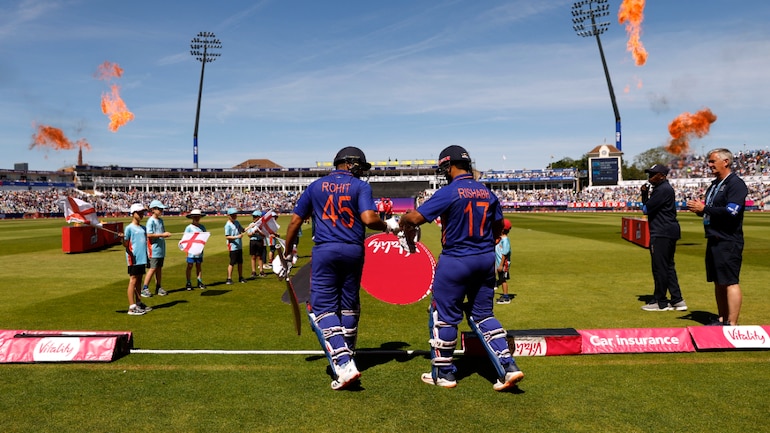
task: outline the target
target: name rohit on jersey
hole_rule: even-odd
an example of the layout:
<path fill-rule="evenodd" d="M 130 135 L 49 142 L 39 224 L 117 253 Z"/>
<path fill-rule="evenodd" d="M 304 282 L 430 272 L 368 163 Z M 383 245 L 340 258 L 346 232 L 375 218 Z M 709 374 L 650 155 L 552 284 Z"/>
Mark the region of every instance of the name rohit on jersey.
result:
<path fill-rule="evenodd" d="M 472 198 L 483 199 L 490 199 L 490 193 L 488 189 L 484 188 L 457 188 L 458 195 L 462 198 L 467 198 L 474 199 Z"/>
<path fill-rule="evenodd" d="M 341 184 L 330 182 L 322 182 L 322 191 L 330 193 L 348 193 L 350 189 L 351 185 L 350 183 Z"/>

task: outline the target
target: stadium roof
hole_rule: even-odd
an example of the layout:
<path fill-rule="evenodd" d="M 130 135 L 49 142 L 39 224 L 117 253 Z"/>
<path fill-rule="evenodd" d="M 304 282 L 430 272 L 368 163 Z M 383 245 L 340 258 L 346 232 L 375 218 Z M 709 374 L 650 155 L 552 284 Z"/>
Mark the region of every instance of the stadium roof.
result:
<path fill-rule="evenodd" d="M 284 168 L 279 165 L 268 159 L 249 159 L 233 167 L 234 168 L 242 169 L 257 168 Z"/>

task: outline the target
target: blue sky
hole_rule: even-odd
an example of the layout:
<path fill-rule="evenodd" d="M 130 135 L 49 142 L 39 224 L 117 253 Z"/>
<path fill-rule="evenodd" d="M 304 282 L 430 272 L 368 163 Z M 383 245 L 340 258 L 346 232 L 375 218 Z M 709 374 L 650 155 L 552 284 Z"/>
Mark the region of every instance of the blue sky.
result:
<path fill-rule="evenodd" d="M 362 147 L 369 160 L 436 158 L 443 147 L 454 144 L 466 147 L 480 170 L 544 168 L 553 160 L 578 157 L 601 143 L 614 143 L 615 120 L 595 39 L 578 37 L 572 28 L 571 1 L 551 0 L 394 0 L 383 2 L 345 0 L 184 1 L 3 0 L 0 11 L 0 168 L 13 168 L 13 163 L 28 162 L 31 170 L 53 170 L 76 163 L 77 152 L 30 147 L 34 123 L 59 127 L 71 140 L 86 139 L 93 149 L 84 152 L 84 161 L 89 164 L 155 167 L 193 167 L 192 142 L 201 65 L 189 53 L 190 40 L 200 31 L 213 31 L 223 44 L 220 58 L 206 66 L 199 131 L 199 167 L 228 168 L 250 158 L 268 158 L 285 167 L 308 167 L 331 159 L 342 146 Z M 719 117 L 706 137 L 690 142 L 696 153 L 716 147 L 764 149 L 770 144 L 770 82 L 770 2 L 759 0 L 732 2 L 712 0 L 647 1 L 641 39 L 650 56 L 644 66 L 636 66 L 626 47 L 627 34 L 616 18 L 621 0 L 610 0 L 610 29 L 601 37 L 622 121 L 625 159 L 668 142 L 668 124 L 679 114 L 708 108 Z M 98 66 L 107 60 L 123 67 L 120 94 L 136 119 L 112 133 L 99 105 L 108 84 L 93 77 Z"/>

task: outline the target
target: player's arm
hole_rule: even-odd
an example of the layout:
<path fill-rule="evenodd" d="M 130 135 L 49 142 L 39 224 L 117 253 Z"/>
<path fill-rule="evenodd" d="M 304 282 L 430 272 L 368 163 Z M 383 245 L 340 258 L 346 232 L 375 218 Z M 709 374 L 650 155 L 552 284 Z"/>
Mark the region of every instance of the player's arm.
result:
<path fill-rule="evenodd" d="M 361 219 L 364 225 L 370 229 L 375 230 L 382 231 L 386 231 L 387 227 L 386 223 L 382 220 L 376 212 L 372 210 L 366 210 L 360 214 Z"/>
<path fill-rule="evenodd" d="M 400 218 L 399 222 L 402 228 L 407 228 L 410 226 L 418 226 L 423 224 L 427 222 L 425 218 L 420 212 L 415 210 L 409 211 Z"/>
<path fill-rule="evenodd" d="M 503 231 L 504 226 L 503 219 L 501 219 L 493 221 L 492 226 L 492 230 L 494 238 L 496 241 L 500 239 Z"/>

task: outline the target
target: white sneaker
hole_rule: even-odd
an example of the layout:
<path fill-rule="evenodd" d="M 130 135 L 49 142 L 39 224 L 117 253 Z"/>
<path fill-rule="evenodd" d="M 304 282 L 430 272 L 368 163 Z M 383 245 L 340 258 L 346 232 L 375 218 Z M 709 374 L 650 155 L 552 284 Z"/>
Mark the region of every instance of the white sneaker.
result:
<path fill-rule="evenodd" d="M 688 310 L 688 306 L 686 304 L 684 300 L 681 301 L 673 304 L 669 304 L 672 309 L 678 311 L 686 311 Z"/>
<path fill-rule="evenodd" d="M 647 311 L 657 312 L 664 311 L 671 311 L 675 309 L 669 304 L 666 304 L 666 306 L 662 308 L 659 305 L 656 301 L 654 301 L 641 307 L 642 310 Z"/>
<path fill-rule="evenodd" d="M 511 364 L 506 370 L 504 381 L 497 379 L 496 383 L 492 386 L 495 391 L 502 391 L 512 387 L 522 380 L 524 378 L 524 374 L 516 367 Z"/>
<path fill-rule="evenodd" d="M 331 382 L 331 388 L 335 390 L 340 390 L 345 388 L 360 378 L 361 374 L 357 369 L 355 364 L 353 360 L 348 362 L 348 363 L 341 367 L 336 368 L 337 378 Z"/>
<path fill-rule="evenodd" d="M 128 315 L 142 315 L 146 314 L 146 310 L 145 310 L 140 307 L 136 305 L 131 305 L 133 306 L 130 306 L 128 311 Z"/>
<path fill-rule="evenodd" d="M 421 374 L 421 380 L 425 383 L 445 388 L 452 388 L 456 387 L 457 383 L 452 373 L 446 373 L 442 376 L 440 375 L 435 381 L 433 378 L 431 372 Z"/>

